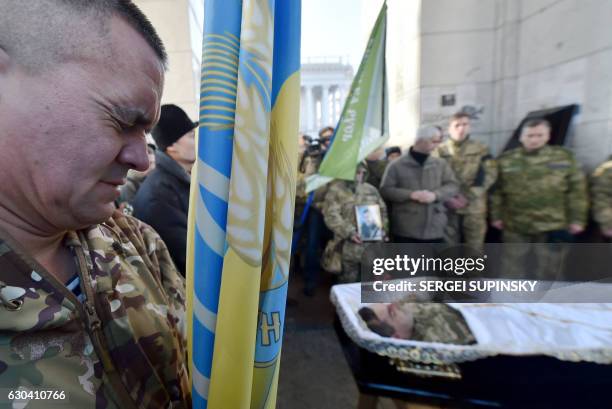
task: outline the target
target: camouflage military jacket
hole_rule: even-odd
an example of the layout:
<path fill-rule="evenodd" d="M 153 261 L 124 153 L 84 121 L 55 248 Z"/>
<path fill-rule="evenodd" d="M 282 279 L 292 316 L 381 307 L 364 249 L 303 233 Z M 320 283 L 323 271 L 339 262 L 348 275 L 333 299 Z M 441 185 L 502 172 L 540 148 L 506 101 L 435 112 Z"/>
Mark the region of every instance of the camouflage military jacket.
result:
<path fill-rule="evenodd" d="M 418 303 L 413 305 L 413 314 L 414 314 L 412 340 L 426 342 L 431 342 L 446 343 L 458 345 L 476 344 L 476 340 L 462 314 L 453 308 L 445 304 L 439 303 Z"/>
<path fill-rule="evenodd" d="M 591 179 L 591 191 L 593 215 L 596 222 L 600 225 L 602 229 L 612 229 L 612 156 L 610 159 L 599 166 L 593 173 Z"/>
<path fill-rule="evenodd" d="M 455 211 L 460 214 L 482 214 L 486 213 L 487 196 L 487 190 L 494 184 L 496 177 L 496 168 L 493 161 L 487 146 L 477 141 L 467 139 L 460 143 L 454 141 L 451 138 L 439 146 L 434 154 L 446 160 L 450 165 L 460 186 L 460 191 L 469 201 L 468 207 Z"/>
<path fill-rule="evenodd" d="M 505 230 L 526 234 L 533 234 L 556 230 L 566 230 L 569 224 L 574 223 L 585 225 L 587 220 L 588 202 L 585 177 L 571 151 L 561 147 L 547 145 L 534 152 L 528 152 L 521 147 L 505 152 L 497 159 L 498 177 L 491 203 L 491 220 L 503 220 Z"/>
<path fill-rule="evenodd" d="M 386 206 L 376 188 L 367 183 L 357 183 L 340 180 L 336 180 L 329 185 L 328 191 L 325 197 L 325 204 L 323 213 L 326 224 L 334 234 L 344 239 L 350 238 L 353 234 L 357 232 L 357 224 L 355 210 L 355 206 L 359 205 L 378 204 L 380 207 L 382 220 L 385 231 L 388 224 L 388 219 Z"/>
<path fill-rule="evenodd" d="M 86 298 L 83 302 L 34 260 L 6 234 L 0 235 L 0 384 L 3 389 L 47 390 L 51 389 L 65 392 L 66 401 L 32 400 L 26 408 L 191 408 L 184 338 L 185 291 L 183 278 L 176 271 L 164 243 L 150 227 L 117 211 L 109 221 L 81 231 L 68 233 L 65 243 L 72 251 L 78 266 L 82 292 Z"/>
<path fill-rule="evenodd" d="M 349 239 L 352 235 L 358 232 L 356 216 L 355 210 L 355 206 L 362 205 L 376 204 L 380 206 L 381 219 L 385 232 L 388 232 L 388 218 L 386 206 L 384 201 L 378 192 L 378 190 L 368 183 L 358 183 L 340 180 L 330 183 L 325 199 L 323 210 L 324 221 L 329 229 L 334 233 L 335 239 L 344 241 L 342 248 L 343 250 L 343 257 L 348 256 L 351 258 L 359 258 L 364 246 L 363 244 L 354 243 Z"/>

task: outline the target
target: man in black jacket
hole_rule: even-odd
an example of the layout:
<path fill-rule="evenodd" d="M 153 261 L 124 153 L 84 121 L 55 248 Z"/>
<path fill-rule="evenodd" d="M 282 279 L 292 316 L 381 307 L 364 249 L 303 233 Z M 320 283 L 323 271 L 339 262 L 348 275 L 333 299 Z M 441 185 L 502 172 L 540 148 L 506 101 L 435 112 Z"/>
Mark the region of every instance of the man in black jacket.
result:
<path fill-rule="evenodd" d="M 156 155 L 156 167 L 147 177 L 141 186 L 133 202 L 134 216 L 152 226 L 160 235 L 167 245 L 173 260 L 181 273 L 185 275 L 187 228 L 191 169 L 196 159 L 195 138 L 195 130 L 197 123 L 192 122 L 181 108 L 174 105 L 163 105 L 161 109 L 161 114 L 159 122 L 152 132 L 153 137 L 159 149 Z"/>

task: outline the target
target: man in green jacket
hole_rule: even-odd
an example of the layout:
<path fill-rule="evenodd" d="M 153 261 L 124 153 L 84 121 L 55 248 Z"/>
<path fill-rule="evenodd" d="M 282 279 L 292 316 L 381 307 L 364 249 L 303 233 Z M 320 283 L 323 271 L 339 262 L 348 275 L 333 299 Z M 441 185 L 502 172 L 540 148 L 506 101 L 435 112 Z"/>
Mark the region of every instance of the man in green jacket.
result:
<path fill-rule="evenodd" d="M 388 219 L 386 206 L 377 189 L 365 181 L 367 174 L 367 166 L 361 163 L 356 170 L 355 181 L 335 180 L 329 186 L 325 199 L 323 210 L 324 220 L 327 226 L 334 234 L 332 244 L 341 254 L 341 269 L 339 281 L 345 283 L 358 281 L 361 257 L 367 245 L 367 240 L 373 237 L 366 237 L 366 233 L 362 230 L 360 235 L 356 213 L 361 206 L 370 206 L 363 209 L 373 212 L 378 209 L 379 215 L 372 215 L 373 220 L 379 221 L 376 216 L 380 216 L 380 234 L 376 237 L 380 241 L 385 240 L 387 236 Z M 324 257 L 332 255 L 324 254 Z"/>
<path fill-rule="evenodd" d="M 461 111 L 451 117 L 448 129 L 450 138 L 441 144 L 435 152 L 437 156 L 446 160 L 450 165 L 460 185 L 459 193 L 446 202 L 449 220 L 445 233 L 445 238 L 448 243 L 453 244 L 465 243 L 475 249 L 482 250 L 487 228 L 487 192 L 494 182 L 496 177 L 496 170 L 488 147 L 484 144 L 470 138 L 470 115 Z"/>
<path fill-rule="evenodd" d="M 593 216 L 595 220 L 599 225 L 603 236 L 608 240 L 612 238 L 612 156 L 609 159 L 596 168 L 591 177 L 591 196 Z"/>
<path fill-rule="evenodd" d="M 550 243 L 567 241 L 584 230 L 587 221 L 588 201 L 586 179 L 572 152 L 562 147 L 548 145 L 551 129 L 550 123 L 543 119 L 535 119 L 524 123 L 520 137 L 521 147 L 503 153 L 497 160 L 498 177 L 492 198 L 491 209 L 491 218 L 493 226 L 503 231 L 503 241 L 507 243 Z M 552 279 L 555 274 L 555 255 L 546 250 L 551 246 L 536 246 L 535 251 L 539 252 L 540 264 L 539 277 Z M 507 259 L 512 260 L 508 266 L 514 266 L 512 275 L 523 275 L 526 271 L 519 271 L 530 246 L 508 246 L 506 250 L 512 253 Z M 545 269 L 543 263 L 548 260 Z"/>

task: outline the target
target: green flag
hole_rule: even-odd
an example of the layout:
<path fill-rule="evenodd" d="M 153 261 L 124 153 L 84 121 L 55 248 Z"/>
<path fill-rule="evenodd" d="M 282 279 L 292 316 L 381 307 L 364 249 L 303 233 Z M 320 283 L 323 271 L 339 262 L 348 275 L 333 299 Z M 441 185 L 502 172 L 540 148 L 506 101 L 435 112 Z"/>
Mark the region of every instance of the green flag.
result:
<path fill-rule="evenodd" d="M 345 103 L 332 144 L 320 166 L 319 173 L 308 177 L 306 183 L 306 192 L 312 191 L 334 179 L 354 180 L 356 165 L 373 151 L 383 144 L 388 138 L 387 95 L 386 91 L 385 66 L 386 2 L 381 9 L 367 44 L 365 52 Z"/>

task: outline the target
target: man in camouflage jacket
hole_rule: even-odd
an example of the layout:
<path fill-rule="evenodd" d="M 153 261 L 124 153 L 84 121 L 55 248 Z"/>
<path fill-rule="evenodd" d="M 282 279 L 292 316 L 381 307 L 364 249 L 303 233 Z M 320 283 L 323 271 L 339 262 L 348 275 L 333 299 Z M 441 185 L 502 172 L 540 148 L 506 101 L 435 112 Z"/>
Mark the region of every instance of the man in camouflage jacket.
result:
<path fill-rule="evenodd" d="M 5 183 L 0 194 L 0 406 L 9 400 L 16 407 L 24 407 L 9 396 L 19 390 L 33 393 L 26 408 L 191 408 L 191 401 L 187 367 L 184 325 L 185 313 L 185 288 L 160 237 L 150 227 L 114 209 L 128 170 L 146 171 L 148 163 L 145 137 L 158 120 L 167 57 L 162 43 L 145 16 L 131 1 L 5 0 L 0 3 L 0 178 Z M 41 400 L 43 390 L 57 392 Z"/>
<path fill-rule="evenodd" d="M 464 243 L 476 249 L 482 250 L 487 228 L 487 192 L 494 182 L 496 177 L 496 169 L 492 160 L 488 147 L 482 143 L 469 138 L 470 124 L 469 113 L 458 112 L 451 117 L 448 129 L 450 138 L 439 146 L 434 154 L 446 160 L 450 165 L 460 186 L 460 192 L 445 203 L 449 207 L 448 222 L 445 232 L 445 239 L 447 243 L 452 244 Z"/>
<path fill-rule="evenodd" d="M 459 345 L 475 344 L 476 340 L 465 319 L 459 311 L 444 303 L 415 303 L 402 301 L 389 304 L 377 303 L 361 308 L 358 312 L 370 330 L 382 336 L 425 342 L 445 343 Z"/>
<path fill-rule="evenodd" d="M 379 205 L 384 232 L 383 238 L 387 236 L 388 217 L 385 203 L 376 188 L 364 181 L 368 171 L 364 164 L 360 164 L 357 169 L 354 182 L 338 180 L 331 183 L 326 194 L 323 210 L 323 214 L 326 225 L 334 234 L 334 240 L 337 244 L 337 248 L 341 251 L 342 271 L 338 280 L 345 283 L 358 281 L 359 277 L 361 256 L 367 245 L 359 235 L 356 217 L 356 205 Z"/>
<path fill-rule="evenodd" d="M 595 220 L 600 226 L 602 234 L 608 239 L 612 239 L 612 156 L 607 161 L 598 166 L 591 176 L 591 196 L 593 216 Z"/>
<path fill-rule="evenodd" d="M 541 119 L 534 119 L 526 123 L 523 127 L 520 139 L 522 146 L 504 153 L 497 158 L 498 177 L 492 198 L 491 209 L 491 218 L 493 226 L 503 230 L 503 240 L 507 243 L 544 243 L 569 241 L 572 235 L 582 233 L 587 221 L 588 201 L 585 177 L 572 152 L 562 147 L 547 145 L 550 135 L 550 123 Z M 556 277 L 555 264 L 556 256 L 547 251 L 547 246 L 537 246 L 535 250 L 540 260 L 539 277 L 552 279 Z M 512 267 L 511 275 L 519 276 L 525 273 L 520 271 L 523 260 L 529 250 L 529 246 L 508 246 L 508 268 Z"/>
<path fill-rule="evenodd" d="M 111 219 L 104 223 L 66 234 L 65 243 L 77 262 L 78 274 L 85 298 L 82 302 L 6 233 L 0 233 L 0 325 L 4 341 L 0 346 L 0 384 L 11 391 L 23 387 L 34 390 L 51 389 L 66 392 L 66 407 L 91 408 L 186 407 L 190 389 L 186 364 L 185 301 L 185 283 L 175 268 L 165 245 L 154 230 L 136 219 L 116 211 Z M 34 401 L 27 408 L 47 407 L 50 402 Z"/>

